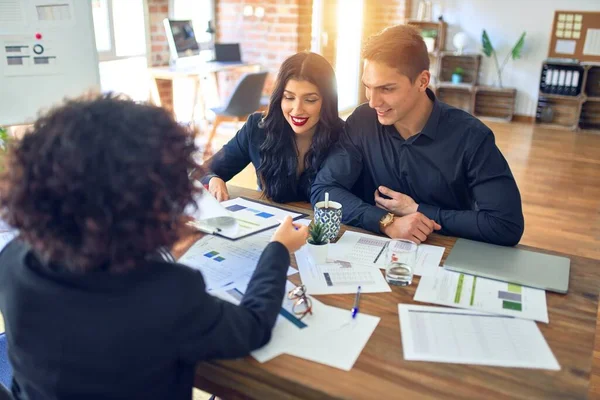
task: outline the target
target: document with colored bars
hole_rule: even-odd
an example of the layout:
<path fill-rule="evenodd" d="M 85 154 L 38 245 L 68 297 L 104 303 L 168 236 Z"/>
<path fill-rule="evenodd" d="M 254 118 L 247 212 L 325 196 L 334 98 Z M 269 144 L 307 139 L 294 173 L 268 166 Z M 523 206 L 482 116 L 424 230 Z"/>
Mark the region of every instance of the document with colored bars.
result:
<path fill-rule="evenodd" d="M 507 315 L 519 318 L 549 323 L 545 291 L 537 289 L 450 271 L 439 267 L 435 275 L 422 277 L 414 297 L 415 301 L 425 302 L 498 314 Z"/>

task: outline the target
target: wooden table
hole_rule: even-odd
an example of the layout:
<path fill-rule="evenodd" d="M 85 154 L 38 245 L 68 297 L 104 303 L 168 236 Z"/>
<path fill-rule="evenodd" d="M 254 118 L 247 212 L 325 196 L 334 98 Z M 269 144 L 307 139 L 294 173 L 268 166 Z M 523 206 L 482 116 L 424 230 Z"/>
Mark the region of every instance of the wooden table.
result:
<path fill-rule="evenodd" d="M 204 362 L 197 365 L 195 384 L 198 388 L 221 396 L 225 399 L 247 398 L 258 399 L 306 399 L 471 398 L 587 398 L 590 378 L 600 283 L 600 266 L 597 260 L 579 257 L 571 257 L 570 289 L 567 295 L 546 292 L 550 324 L 537 323 L 562 368 L 560 371 L 549 371 L 410 361 L 404 361 L 397 307 L 398 303 L 414 303 L 412 299 L 419 281 L 417 276 L 410 287 L 392 287 L 392 293 L 361 294 L 361 312 L 381 317 L 380 322 L 351 371 L 347 372 L 323 365 L 287 355 L 282 355 L 262 365 L 250 357 L 235 360 Z M 314 296 L 324 303 L 350 310 L 355 295 L 338 295 Z M 433 234 L 426 243 L 446 247 L 444 261 L 456 239 Z M 231 197 L 243 196 L 258 199 L 260 192 L 229 186 Z M 183 239 L 174 251 L 177 258 L 201 235 L 195 234 Z M 293 202 L 285 207 L 311 214 L 310 204 Z M 520 247 L 550 254 L 565 255 L 524 246 Z M 296 285 L 301 282 L 298 274 L 290 278 Z M 361 230 L 343 226 L 343 230 Z"/>

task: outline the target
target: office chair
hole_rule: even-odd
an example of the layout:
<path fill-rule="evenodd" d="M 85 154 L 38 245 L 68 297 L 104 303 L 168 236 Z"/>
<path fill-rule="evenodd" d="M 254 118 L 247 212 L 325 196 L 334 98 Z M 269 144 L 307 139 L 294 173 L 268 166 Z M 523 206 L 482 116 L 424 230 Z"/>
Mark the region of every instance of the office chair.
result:
<path fill-rule="evenodd" d="M 10 392 L 10 388 L 12 379 L 12 368 L 9 362 L 7 348 L 7 342 L 5 333 L 1 333 L 0 336 L 0 400 L 11 398 Z"/>
<path fill-rule="evenodd" d="M 210 109 L 215 113 L 215 118 L 212 129 L 206 144 L 205 154 L 211 152 L 211 144 L 220 123 L 227 121 L 237 121 L 246 120 L 250 114 L 260 109 L 261 97 L 268 72 L 247 73 L 243 75 L 237 84 L 224 106 Z"/>

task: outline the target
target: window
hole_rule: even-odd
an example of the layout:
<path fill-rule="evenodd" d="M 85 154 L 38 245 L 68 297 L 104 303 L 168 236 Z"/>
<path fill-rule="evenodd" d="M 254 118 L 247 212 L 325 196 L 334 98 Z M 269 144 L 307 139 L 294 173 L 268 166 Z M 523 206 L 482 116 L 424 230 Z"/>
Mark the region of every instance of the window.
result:
<path fill-rule="evenodd" d="M 144 8 L 144 0 L 92 0 L 92 5 L 96 43 L 100 61 L 114 60 L 145 55 L 146 51 L 146 38 Z"/>
<path fill-rule="evenodd" d="M 206 32 L 211 22 L 211 27 L 214 29 L 214 11 L 215 5 L 214 0 L 171 0 L 172 8 L 171 19 L 192 20 L 195 35 L 199 44 L 212 42 L 213 38 L 212 34 Z"/>
<path fill-rule="evenodd" d="M 93 18 L 97 51 L 98 51 L 101 86 L 103 92 L 111 91 L 125 94 L 136 100 L 144 101 L 148 99 L 149 91 L 149 80 L 147 72 L 145 14 L 146 0 L 90 0 L 92 4 Z"/>

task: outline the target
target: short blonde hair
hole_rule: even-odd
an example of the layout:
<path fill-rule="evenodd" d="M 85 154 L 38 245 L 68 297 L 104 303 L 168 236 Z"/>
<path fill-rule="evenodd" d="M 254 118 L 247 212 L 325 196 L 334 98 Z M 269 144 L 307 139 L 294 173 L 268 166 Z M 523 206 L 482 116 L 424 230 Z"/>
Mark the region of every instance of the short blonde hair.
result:
<path fill-rule="evenodd" d="M 363 58 L 371 61 L 382 62 L 390 67 L 395 68 L 402 74 L 408 77 L 413 83 L 423 70 L 429 70 L 429 57 L 426 45 L 418 29 L 409 25 L 396 25 L 385 29 L 369 38 L 366 43 L 363 49 Z"/>

